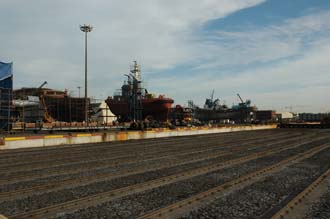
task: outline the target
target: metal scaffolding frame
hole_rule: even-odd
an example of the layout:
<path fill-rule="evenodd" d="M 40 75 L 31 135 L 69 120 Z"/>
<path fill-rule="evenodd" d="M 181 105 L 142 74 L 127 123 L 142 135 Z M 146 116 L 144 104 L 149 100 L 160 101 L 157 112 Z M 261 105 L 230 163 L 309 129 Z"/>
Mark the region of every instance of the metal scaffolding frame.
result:
<path fill-rule="evenodd" d="M 13 119 L 12 119 L 14 115 L 13 114 L 12 95 L 12 89 L 10 88 L 4 88 L 0 87 L 0 130 L 4 131 L 8 131 L 11 130 L 11 127 Z"/>

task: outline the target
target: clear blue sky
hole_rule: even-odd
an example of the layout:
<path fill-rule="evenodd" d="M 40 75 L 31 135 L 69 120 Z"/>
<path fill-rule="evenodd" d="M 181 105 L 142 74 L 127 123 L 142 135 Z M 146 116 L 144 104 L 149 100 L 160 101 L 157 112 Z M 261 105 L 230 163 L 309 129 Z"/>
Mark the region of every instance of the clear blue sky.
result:
<path fill-rule="evenodd" d="M 143 0 L 97 0 L 92 2 L 85 0 L 59 1 L 41 0 L 22 1 L 18 0 L 1 0 L 0 5 L 1 34 L 0 61 L 14 61 L 15 87 L 37 86 L 47 79 L 51 88 L 71 90 L 76 95 L 78 86 L 83 85 L 83 35 L 79 30 L 79 24 L 90 23 L 96 28 L 89 35 L 89 78 L 91 95 L 98 98 L 105 98 L 119 88 L 132 61 L 137 60 L 142 66 L 142 75 L 148 87 L 148 91 L 164 94 L 173 98 L 177 104 L 185 104 L 190 99 L 201 105 L 214 88 L 216 96 L 230 105 L 238 101 L 236 97 L 238 91 L 242 97 L 249 99 L 261 109 L 275 109 L 282 112 L 292 107 L 295 111 L 306 112 L 330 111 L 330 61 L 330 0 L 194 0 L 159 0 L 155 1 Z"/>

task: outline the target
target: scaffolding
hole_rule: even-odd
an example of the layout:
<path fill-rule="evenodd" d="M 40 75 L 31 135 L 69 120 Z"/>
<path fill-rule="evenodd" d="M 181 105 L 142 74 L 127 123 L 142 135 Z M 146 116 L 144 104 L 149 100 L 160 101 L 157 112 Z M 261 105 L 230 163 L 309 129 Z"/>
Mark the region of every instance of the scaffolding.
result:
<path fill-rule="evenodd" d="M 12 102 L 13 76 L 12 71 L 13 73 L 12 67 L 13 69 L 13 63 L 6 63 L 0 62 L 0 130 L 3 131 L 8 131 L 11 129 L 12 119 L 13 109 Z"/>
<path fill-rule="evenodd" d="M 53 122 L 57 121 L 68 122 L 84 122 L 84 108 L 85 100 L 84 98 L 74 97 L 69 96 L 66 91 L 62 91 L 45 88 L 23 88 L 14 91 L 14 100 L 15 110 L 18 115 L 18 120 L 21 122 Z M 87 98 L 88 102 L 91 101 Z"/>
<path fill-rule="evenodd" d="M 12 95 L 12 90 L 13 89 L 0 87 L 0 129 L 3 131 L 8 131 L 11 129 L 13 114 Z"/>

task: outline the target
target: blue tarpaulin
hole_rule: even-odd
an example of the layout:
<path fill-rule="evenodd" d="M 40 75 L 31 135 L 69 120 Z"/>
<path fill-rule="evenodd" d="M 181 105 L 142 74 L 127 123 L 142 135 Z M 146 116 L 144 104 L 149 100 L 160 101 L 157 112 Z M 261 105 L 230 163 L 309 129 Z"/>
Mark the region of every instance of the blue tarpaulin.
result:
<path fill-rule="evenodd" d="M 12 69 L 13 63 L 8 63 L 0 62 L 0 80 L 6 79 L 7 78 L 11 76 L 12 76 Z"/>

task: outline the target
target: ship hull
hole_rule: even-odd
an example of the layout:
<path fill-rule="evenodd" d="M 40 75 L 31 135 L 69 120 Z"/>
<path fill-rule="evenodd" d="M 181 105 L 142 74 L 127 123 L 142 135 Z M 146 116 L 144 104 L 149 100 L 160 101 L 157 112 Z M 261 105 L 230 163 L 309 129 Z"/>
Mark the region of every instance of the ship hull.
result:
<path fill-rule="evenodd" d="M 161 99 L 159 98 L 152 98 L 150 99 L 143 99 L 142 102 L 142 115 L 143 119 L 147 118 L 148 117 L 152 117 L 152 119 L 159 121 L 166 121 L 168 118 L 169 111 L 172 105 L 173 101 L 172 99 L 166 98 Z M 117 100 L 109 99 L 105 101 L 108 105 L 111 111 L 118 117 L 121 122 L 129 121 L 129 106 L 128 101 L 122 100 Z"/>
<path fill-rule="evenodd" d="M 19 114 L 21 118 L 23 118 L 24 122 L 33 122 L 45 120 L 46 110 L 49 117 L 49 121 L 44 122 L 49 122 L 52 120 L 64 122 L 83 122 L 85 119 L 85 99 L 83 98 L 74 97 L 70 96 L 64 91 L 55 90 L 46 88 L 23 88 L 14 91 L 14 99 L 19 100 L 26 100 L 29 96 L 34 98 L 33 102 L 34 104 L 28 108 L 22 107 L 15 107 L 18 111 L 17 114 Z M 44 100 L 44 105 L 40 102 L 40 98 Z M 87 101 L 88 105 L 90 103 L 90 99 L 88 97 Z"/>
<path fill-rule="evenodd" d="M 215 121 L 226 120 L 228 119 L 232 121 L 239 122 L 245 122 L 250 120 L 252 116 L 253 118 L 253 110 L 249 109 L 245 109 L 235 110 L 231 109 L 225 110 L 214 110 L 197 108 L 194 111 L 194 118 L 204 122 L 209 121 Z M 252 115 L 251 114 L 252 111 Z"/>

